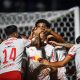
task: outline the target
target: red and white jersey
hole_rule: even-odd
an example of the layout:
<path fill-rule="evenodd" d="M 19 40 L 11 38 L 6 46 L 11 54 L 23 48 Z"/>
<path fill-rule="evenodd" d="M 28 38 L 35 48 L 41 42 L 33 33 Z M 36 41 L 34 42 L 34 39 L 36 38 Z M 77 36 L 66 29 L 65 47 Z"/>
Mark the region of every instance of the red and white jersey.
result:
<path fill-rule="evenodd" d="M 55 47 L 49 44 L 48 43 L 45 47 L 45 50 L 47 58 L 51 59 L 50 60 L 50 62 L 61 61 L 65 58 L 65 55 L 66 51 L 61 47 L 63 46 L 57 46 Z M 58 78 L 58 79 L 63 80 L 68 80 L 66 74 L 66 68 L 64 67 L 60 67 L 62 68 L 58 68 L 58 76 L 57 74 Z"/>
<path fill-rule="evenodd" d="M 26 48 L 27 55 L 29 58 L 29 63 L 30 61 L 29 65 L 30 71 L 32 71 L 36 68 L 41 64 L 39 61 L 40 58 L 42 58 L 42 50 L 40 49 L 35 48 L 37 47 L 28 47 L 30 48 Z M 50 80 L 50 76 L 49 75 L 45 76 L 44 77 L 44 73 L 41 71 L 39 75 L 37 76 L 38 80 Z M 33 75 L 34 75 L 34 74 L 33 73 Z"/>
<path fill-rule="evenodd" d="M 65 49 L 61 46 L 56 46 L 55 49 L 56 49 L 57 59 L 58 61 L 62 61 L 65 57 L 66 52 L 67 53 Z M 61 80 L 68 80 L 66 73 L 66 68 L 64 67 L 60 67 L 62 68 L 58 68 L 58 79 Z"/>
<path fill-rule="evenodd" d="M 0 74 L 11 71 L 15 71 L 13 70 L 17 71 L 21 71 L 21 66 L 22 62 L 21 59 L 22 61 L 22 56 L 26 42 L 28 41 L 24 39 L 10 38 L 4 41 L 0 44 L 0 57 L 1 61 L 0 68 Z"/>
<path fill-rule="evenodd" d="M 77 75 L 77 78 L 80 78 L 80 44 L 76 44 L 72 47 L 71 47 L 68 53 L 69 56 L 74 57 L 75 55 L 75 62 Z"/>
<path fill-rule="evenodd" d="M 51 62 L 53 62 L 57 61 L 55 53 L 55 47 L 51 46 L 53 45 L 48 44 L 44 47 L 47 59 Z"/>
<path fill-rule="evenodd" d="M 38 49 L 35 47 L 28 47 L 30 48 L 26 48 L 26 52 L 29 59 L 29 63 L 30 61 L 29 66 L 32 72 L 35 68 L 37 68 L 41 63 L 39 61 L 40 58 L 42 58 L 42 51 Z"/>

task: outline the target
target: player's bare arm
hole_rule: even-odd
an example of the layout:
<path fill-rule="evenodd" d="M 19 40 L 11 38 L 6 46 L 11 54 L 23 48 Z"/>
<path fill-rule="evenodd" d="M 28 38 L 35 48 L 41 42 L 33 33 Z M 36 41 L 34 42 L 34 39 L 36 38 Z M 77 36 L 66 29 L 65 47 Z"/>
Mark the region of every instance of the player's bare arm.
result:
<path fill-rule="evenodd" d="M 40 62 L 46 65 L 49 65 L 53 67 L 57 67 L 56 68 L 65 66 L 72 58 L 71 56 L 67 55 L 64 60 L 56 62 L 50 62 L 46 60 L 43 60 Z"/>
<path fill-rule="evenodd" d="M 63 46 L 67 48 L 71 48 L 74 44 L 68 43 L 58 43 L 54 41 L 50 41 L 51 44 L 54 45 L 59 46 Z"/>
<path fill-rule="evenodd" d="M 46 31 L 50 32 L 57 40 L 59 42 L 64 43 L 66 41 L 61 37 L 63 36 L 59 35 L 56 31 L 55 33 L 52 29 L 46 29 Z"/>

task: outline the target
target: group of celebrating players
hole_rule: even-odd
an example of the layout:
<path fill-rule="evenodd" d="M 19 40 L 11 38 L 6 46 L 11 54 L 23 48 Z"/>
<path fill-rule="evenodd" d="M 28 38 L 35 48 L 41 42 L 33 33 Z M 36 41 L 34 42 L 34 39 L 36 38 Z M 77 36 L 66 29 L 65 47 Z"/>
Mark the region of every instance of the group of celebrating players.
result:
<path fill-rule="evenodd" d="M 76 71 L 77 76 L 76 80 L 80 80 L 80 59 L 79 55 L 80 57 L 79 51 L 80 53 L 80 46 L 79 42 L 80 38 L 79 36 L 76 41 L 77 43 L 78 44 L 74 44 L 66 43 L 65 41 L 59 34 L 55 32 L 51 29 L 51 25 L 48 21 L 44 19 L 40 19 L 35 23 L 35 27 L 32 29 L 31 33 L 27 39 L 26 35 L 20 34 L 19 34 L 17 30 L 17 26 L 13 25 L 8 26 L 5 28 L 5 32 L 7 36 L 7 39 L 2 41 L 0 45 L 0 80 L 68 80 L 66 73 L 66 69 L 65 65 L 71 60 L 74 59 L 75 61 Z"/>

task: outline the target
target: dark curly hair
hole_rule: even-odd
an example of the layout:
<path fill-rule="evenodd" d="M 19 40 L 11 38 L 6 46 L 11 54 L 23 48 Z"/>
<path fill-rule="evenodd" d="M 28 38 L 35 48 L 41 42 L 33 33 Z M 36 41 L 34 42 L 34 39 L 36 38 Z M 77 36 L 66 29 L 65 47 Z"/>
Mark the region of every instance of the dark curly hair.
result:
<path fill-rule="evenodd" d="M 45 23 L 47 28 L 50 28 L 51 26 L 51 25 L 47 20 L 43 19 L 41 19 L 37 20 L 37 22 L 35 24 L 36 28 L 37 26 L 37 24 L 40 23 Z"/>
<path fill-rule="evenodd" d="M 17 32 L 17 26 L 15 25 L 10 25 L 6 27 L 5 30 L 6 35 L 9 35 L 15 32 Z"/>

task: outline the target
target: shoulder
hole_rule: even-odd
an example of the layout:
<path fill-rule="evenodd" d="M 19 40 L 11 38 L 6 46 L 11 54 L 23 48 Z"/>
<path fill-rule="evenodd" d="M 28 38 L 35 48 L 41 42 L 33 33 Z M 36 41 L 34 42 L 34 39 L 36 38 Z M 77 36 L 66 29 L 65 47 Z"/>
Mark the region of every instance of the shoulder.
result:
<path fill-rule="evenodd" d="M 79 49 L 80 49 L 80 44 L 76 44 L 72 46 L 69 50 L 69 51 L 73 52 L 71 51 L 75 51 Z"/>
<path fill-rule="evenodd" d="M 26 50 L 31 51 L 37 50 L 36 49 L 36 47 L 31 47 L 27 48 L 26 46 Z"/>
<path fill-rule="evenodd" d="M 44 47 L 47 48 L 53 48 L 55 47 L 49 44 L 48 44 Z"/>

